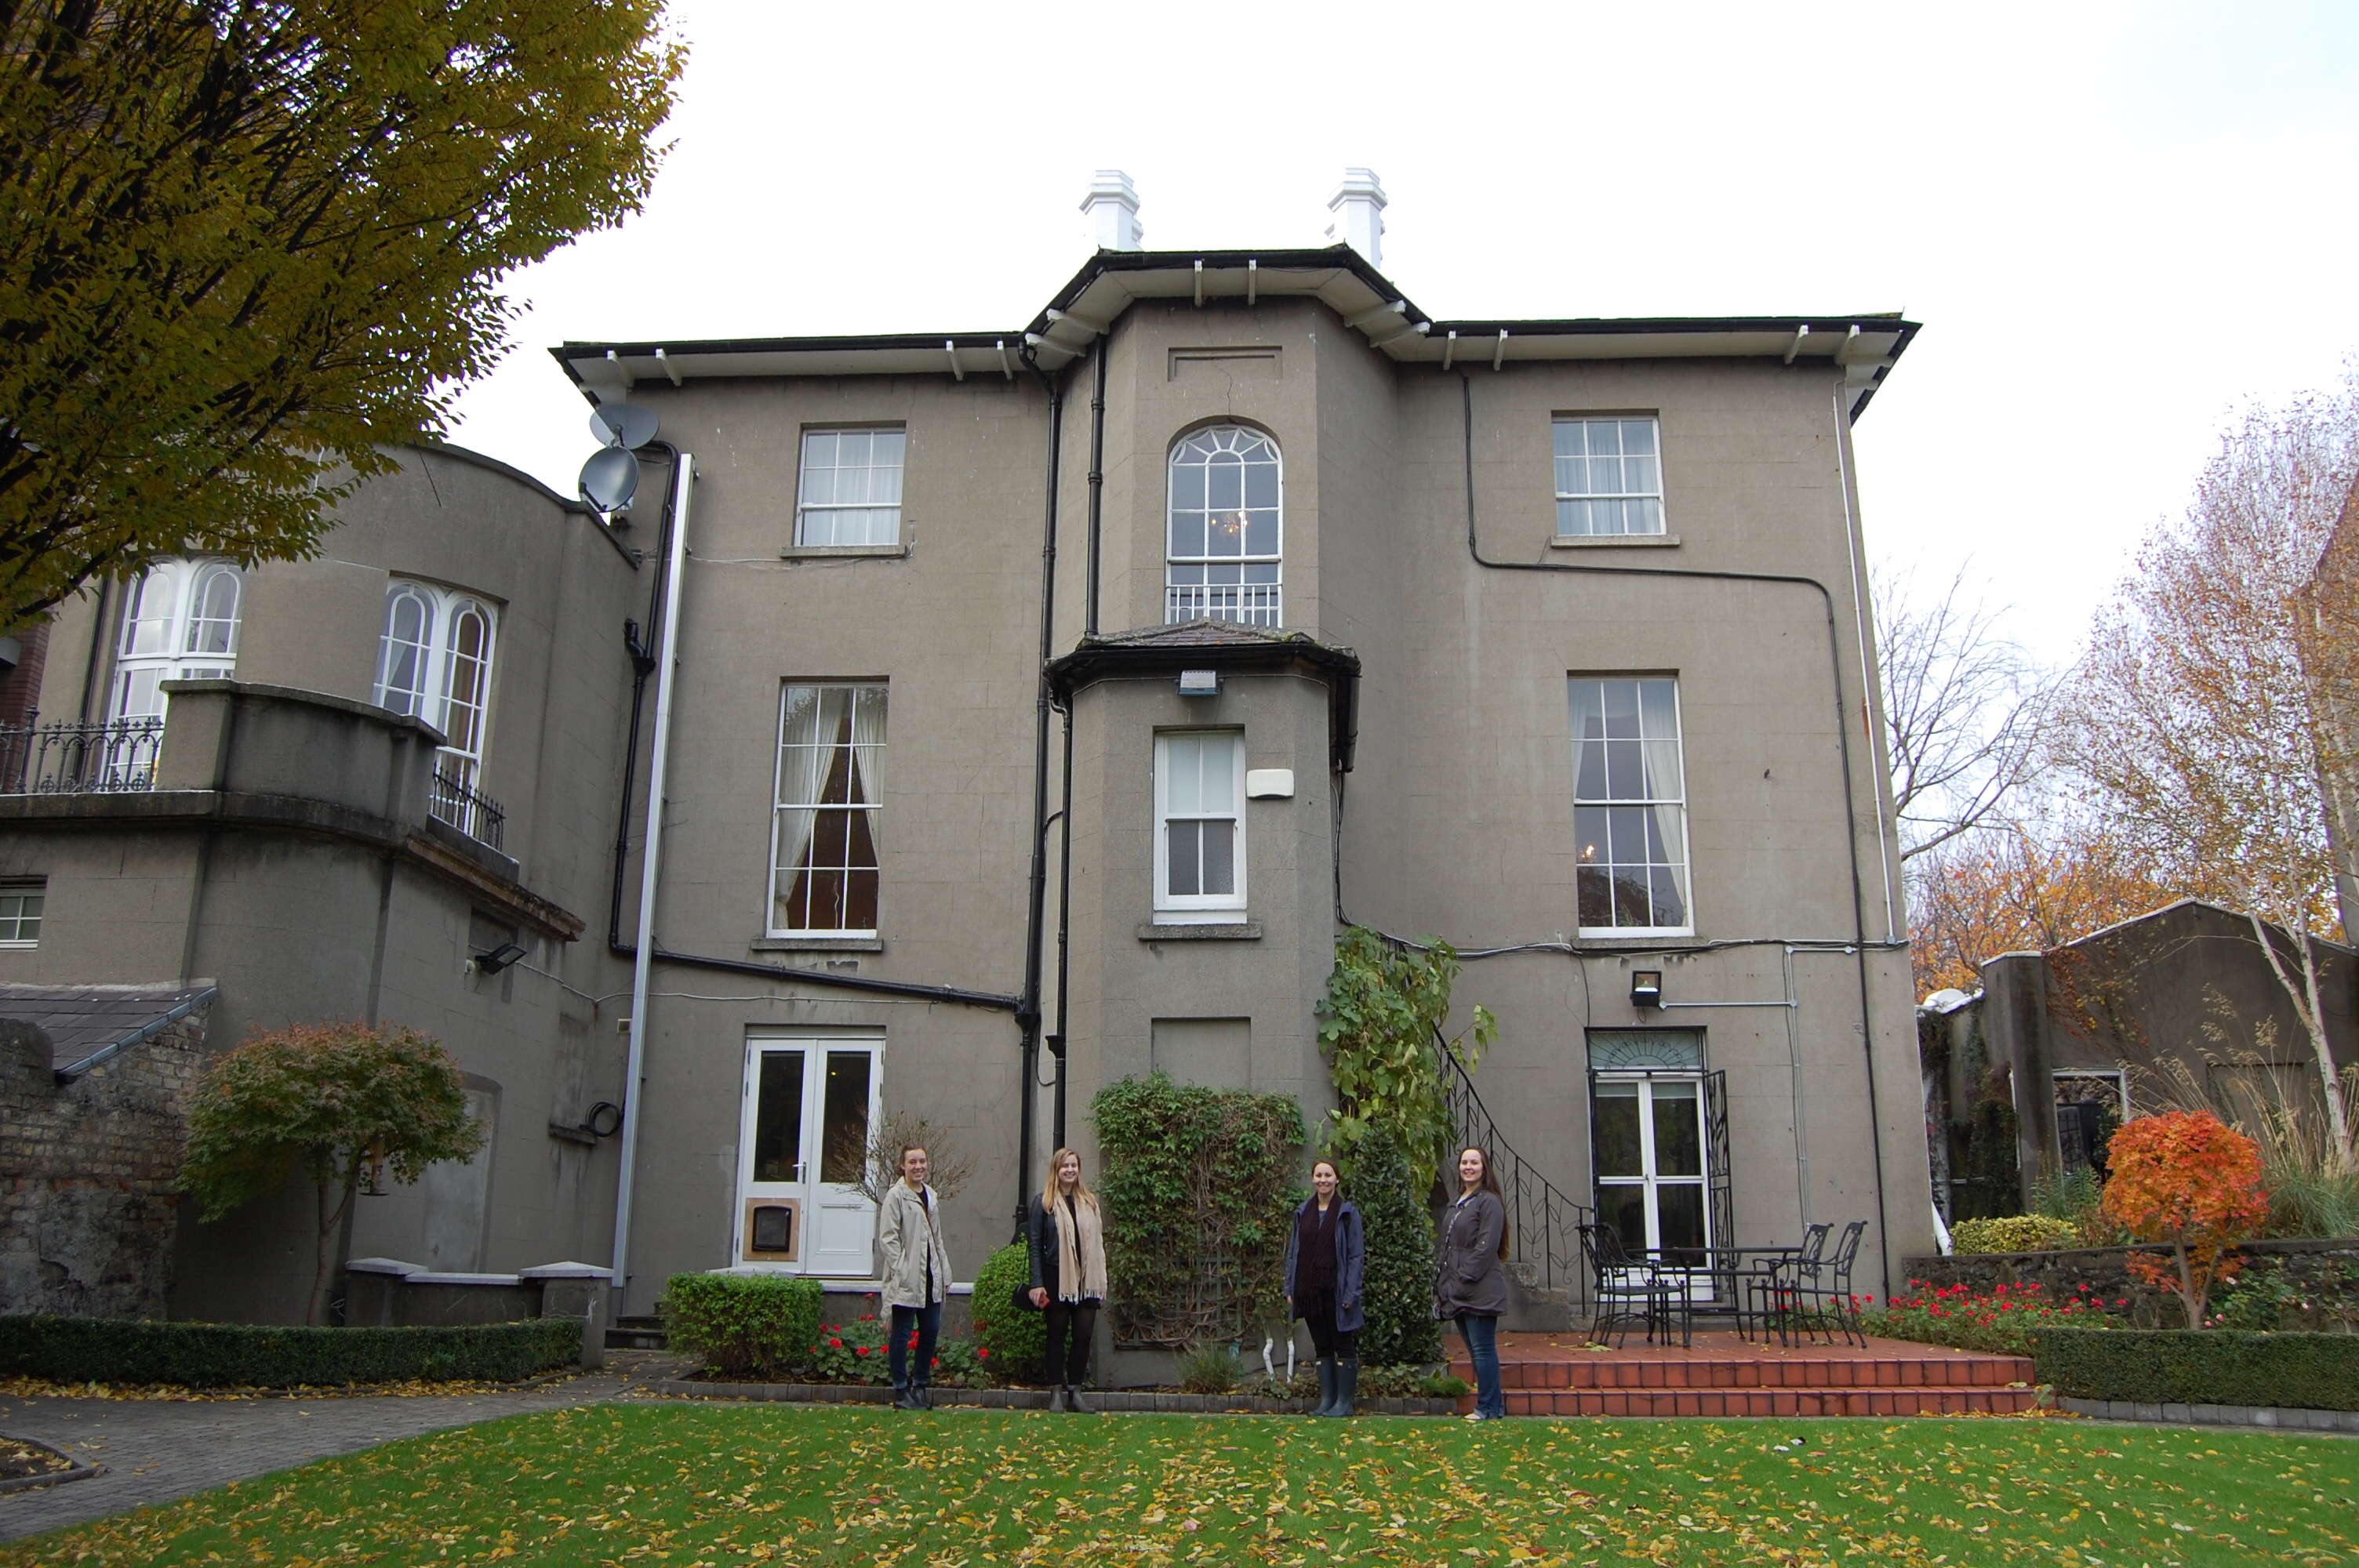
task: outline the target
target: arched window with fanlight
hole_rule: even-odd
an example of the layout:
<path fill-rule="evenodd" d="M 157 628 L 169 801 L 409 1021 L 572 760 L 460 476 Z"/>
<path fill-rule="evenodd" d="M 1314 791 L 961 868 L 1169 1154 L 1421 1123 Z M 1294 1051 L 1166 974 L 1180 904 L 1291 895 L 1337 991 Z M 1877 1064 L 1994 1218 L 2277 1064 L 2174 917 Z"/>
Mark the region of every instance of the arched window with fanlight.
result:
<path fill-rule="evenodd" d="M 244 578 L 235 564 L 215 560 L 170 560 L 155 564 L 129 587 L 116 652 L 115 674 L 109 699 L 112 719 L 159 718 L 165 710 L 164 681 L 231 677 L 234 672 Z"/>
<path fill-rule="evenodd" d="M 396 713 L 416 717 L 441 731 L 445 739 L 437 770 L 463 789 L 478 788 L 486 738 L 496 619 L 495 609 L 475 596 L 417 581 L 396 579 L 388 588 L 375 688 L 375 702 Z"/>
<path fill-rule="evenodd" d="M 1276 443 L 1256 429 L 1224 424 L 1192 431 L 1172 448 L 1169 469 L 1166 622 L 1169 624 L 1207 618 L 1274 628 L 1281 625 L 1281 460 Z"/>

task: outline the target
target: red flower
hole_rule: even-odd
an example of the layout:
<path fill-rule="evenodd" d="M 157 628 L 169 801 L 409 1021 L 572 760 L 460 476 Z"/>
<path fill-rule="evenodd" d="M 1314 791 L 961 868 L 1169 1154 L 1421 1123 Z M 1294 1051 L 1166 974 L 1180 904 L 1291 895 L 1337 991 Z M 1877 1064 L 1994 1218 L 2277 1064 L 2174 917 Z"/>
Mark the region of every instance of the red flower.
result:
<path fill-rule="evenodd" d="M 987 1359 L 989 1353 L 987 1348 L 977 1346 L 976 1355 L 978 1360 Z"/>
<path fill-rule="evenodd" d="M 838 1348 L 842 1348 L 842 1342 L 840 1337 L 831 1336 L 829 1343 L 832 1347 Z"/>
<path fill-rule="evenodd" d="M 864 1357 L 868 1352 L 868 1348 L 864 1346 L 854 1346 L 854 1353 L 856 1357 Z"/>

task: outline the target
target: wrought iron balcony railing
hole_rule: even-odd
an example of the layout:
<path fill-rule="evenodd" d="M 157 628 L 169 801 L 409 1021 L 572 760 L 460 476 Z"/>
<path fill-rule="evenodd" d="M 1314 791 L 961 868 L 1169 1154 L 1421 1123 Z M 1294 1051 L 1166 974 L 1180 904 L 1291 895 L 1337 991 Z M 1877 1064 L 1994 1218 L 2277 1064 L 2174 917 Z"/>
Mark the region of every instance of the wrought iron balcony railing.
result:
<path fill-rule="evenodd" d="M 0 795 L 125 793 L 152 791 L 164 729 L 162 717 L 147 717 L 89 723 L 67 721 L 0 725 Z"/>
<path fill-rule="evenodd" d="M 498 803 L 452 774 L 438 768 L 429 789 L 429 815 L 478 842 L 504 852 L 505 811 Z"/>
<path fill-rule="evenodd" d="M 1575 1201 L 1558 1188 L 1504 1139 L 1476 1090 L 1471 1076 L 1437 1033 L 1435 1037 L 1444 1099 L 1455 1127 L 1456 1148 L 1477 1147 L 1488 1150 L 1508 1211 L 1511 1261 L 1526 1266 L 1529 1284 L 1569 1292 L 1576 1311 L 1585 1305 L 1591 1292 L 1580 1249 L 1580 1228 L 1594 1221 L 1593 1207 Z M 1444 1171 L 1444 1179 L 1454 1186 L 1454 1171 Z"/>

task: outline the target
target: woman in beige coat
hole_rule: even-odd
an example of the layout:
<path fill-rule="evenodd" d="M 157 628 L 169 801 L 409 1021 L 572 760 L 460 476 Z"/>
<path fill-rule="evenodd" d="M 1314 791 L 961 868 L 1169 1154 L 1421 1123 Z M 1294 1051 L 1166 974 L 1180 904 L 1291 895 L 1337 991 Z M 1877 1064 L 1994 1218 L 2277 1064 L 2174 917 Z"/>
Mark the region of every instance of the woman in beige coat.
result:
<path fill-rule="evenodd" d="M 912 1145 L 901 1152 L 902 1179 L 888 1188 L 878 1211 L 878 1242 L 884 1263 L 882 1297 L 889 1309 L 888 1363 L 898 1410 L 930 1409 L 930 1378 L 942 1303 L 953 1276 L 941 1234 L 939 1199 L 927 1184 L 930 1160 L 925 1148 Z M 915 1340 L 914 1366 L 910 1361 L 912 1336 Z"/>

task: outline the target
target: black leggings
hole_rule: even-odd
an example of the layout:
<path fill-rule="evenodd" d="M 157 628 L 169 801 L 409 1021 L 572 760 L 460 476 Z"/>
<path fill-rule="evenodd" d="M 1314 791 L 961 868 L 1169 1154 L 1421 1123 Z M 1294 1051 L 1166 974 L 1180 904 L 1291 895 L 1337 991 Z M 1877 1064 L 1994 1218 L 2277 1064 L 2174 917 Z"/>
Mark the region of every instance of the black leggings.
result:
<path fill-rule="evenodd" d="M 1322 1358 L 1355 1359 L 1357 1331 L 1338 1328 L 1336 1297 L 1332 1290 L 1321 1289 L 1313 1292 L 1303 1304 L 1303 1318 L 1310 1331 L 1317 1357 Z"/>
<path fill-rule="evenodd" d="M 1052 1299 L 1046 1307 L 1046 1349 L 1043 1365 L 1044 1374 L 1050 1381 L 1079 1387 L 1084 1382 L 1100 1303 L 1093 1299 L 1077 1303 Z"/>

